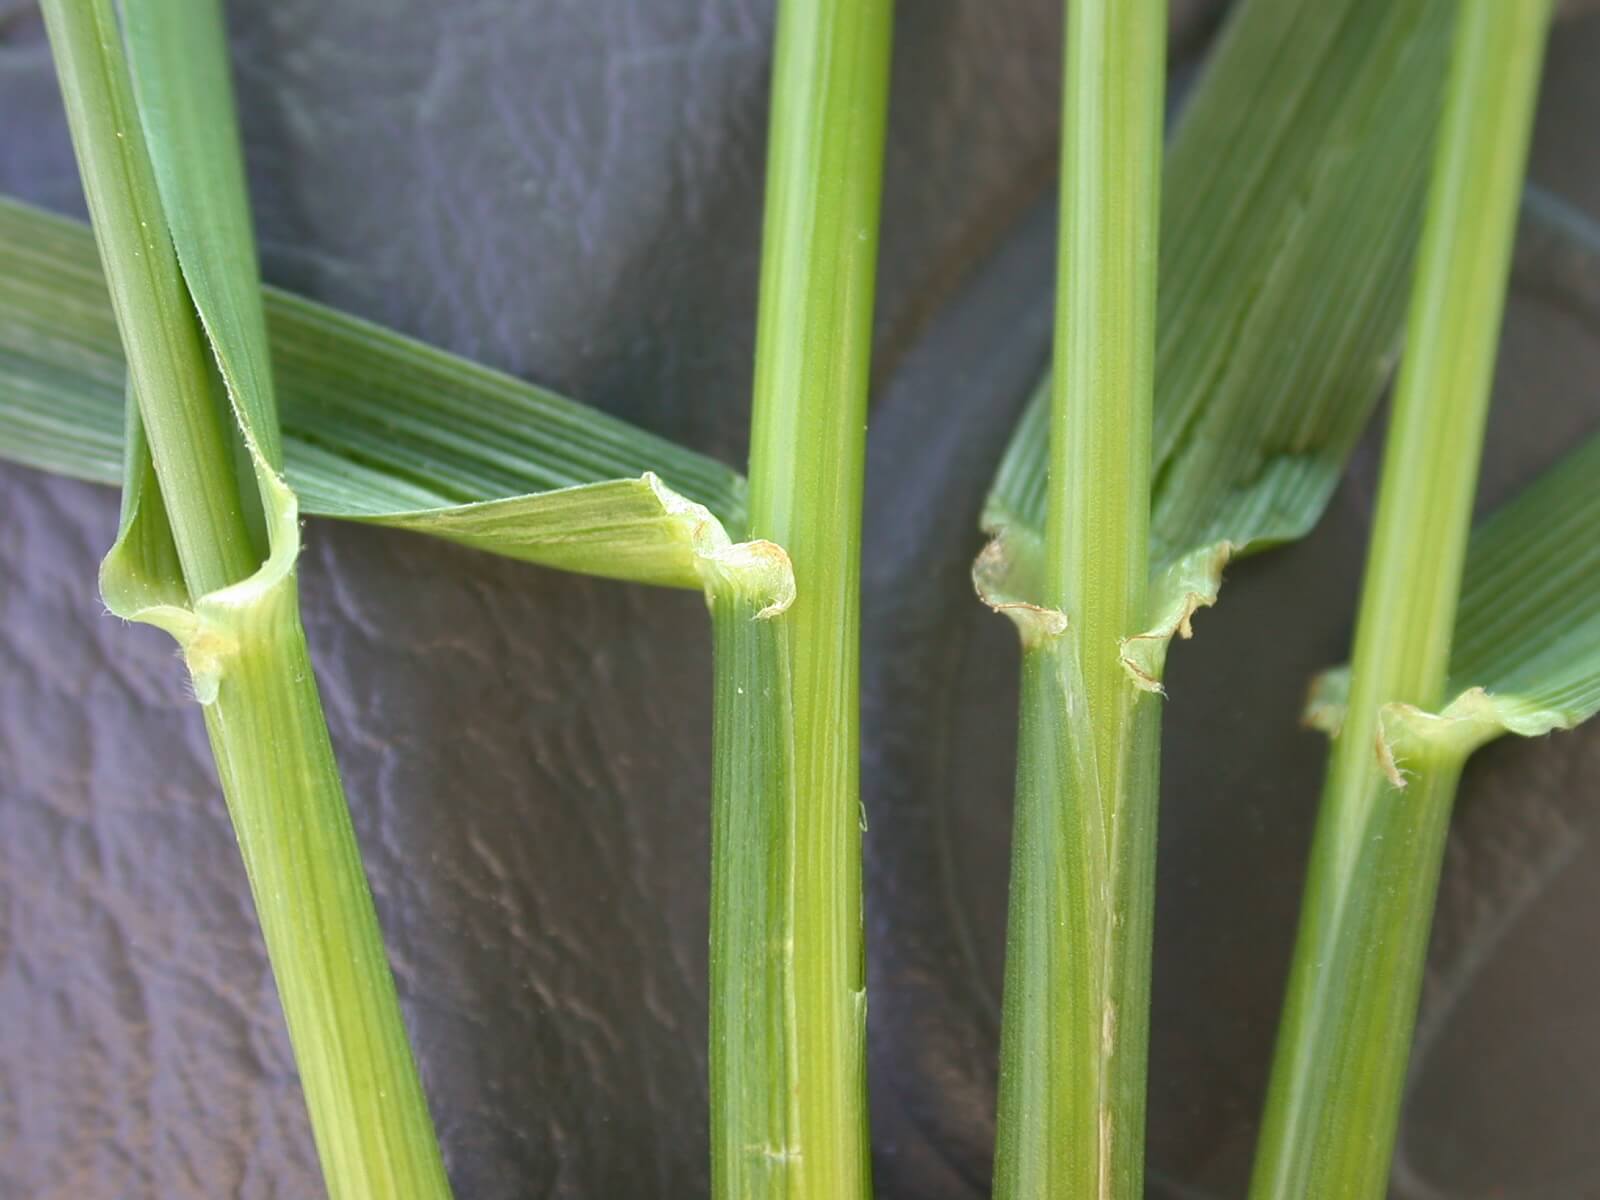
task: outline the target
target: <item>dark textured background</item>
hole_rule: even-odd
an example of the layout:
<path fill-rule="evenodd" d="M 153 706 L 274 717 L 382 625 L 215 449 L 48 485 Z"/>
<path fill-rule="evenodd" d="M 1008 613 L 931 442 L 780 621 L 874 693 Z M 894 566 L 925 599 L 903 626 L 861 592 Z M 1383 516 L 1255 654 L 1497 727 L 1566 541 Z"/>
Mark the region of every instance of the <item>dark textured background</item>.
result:
<path fill-rule="evenodd" d="M 303 564 L 305 617 L 374 890 L 459 1197 L 693 1197 L 705 1193 L 704 1053 L 709 671 L 707 626 L 697 598 L 561 576 L 398 534 L 312 523 Z M 572 394 L 735 463 L 746 445 L 771 0 L 285 0 L 270 4 L 229 5 L 253 186 L 268 278 Z M 1011 630 L 974 603 L 965 577 L 977 508 L 1010 417 L 1046 351 L 1058 15 L 1052 0 L 901 0 L 884 221 L 865 603 L 867 857 L 874 1123 L 879 1193 L 890 1200 L 982 1196 L 990 1150 L 1016 676 Z M 197 715 L 165 636 L 105 617 L 92 585 L 117 509 L 112 493 L 0 465 L 0 1198 L 309 1198 L 320 1188 L 288 1047 Z M 1376 461 L 1368 442 L 1318 533 L 1305 544 L 1241 566 L 1169 668 L 1151 1103 L 1152 1197 L 1231 1197 L 1242 1193 L 1324 749 L 1294 721 L 1305 680 L 1346 644 Z M 1395 1195 L 1407 1200 L 1600 1196 L 1600 970 L 1593 951 L 1600 900 L 1600 728 L 1490 749 L 1470 766 L 1452 839 Z M 1508 318 L 1483 496 L 1501 498 L 1600 420 L 1600 322 L 1525 268 Z M 71 213 L 83 210 L 39 23 L 29 4 L 0 0 L 0 189 Z M 1532 175 L 1599 218 L 1600 16 L 1557 31 Z M 1175 58 L 1189 61 L 1211 31 L 1210 3 L 1177 4 Z"/>

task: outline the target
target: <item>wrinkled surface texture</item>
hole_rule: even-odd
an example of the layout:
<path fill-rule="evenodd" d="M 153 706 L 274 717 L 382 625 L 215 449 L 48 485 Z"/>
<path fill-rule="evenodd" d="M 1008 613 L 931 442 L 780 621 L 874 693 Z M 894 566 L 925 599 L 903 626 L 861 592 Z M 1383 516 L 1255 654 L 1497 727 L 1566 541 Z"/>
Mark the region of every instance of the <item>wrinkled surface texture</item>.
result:
<path fill-rule="evenodd" d="M 707 623 L 699 600 L 542 572 L 405 535 L 316 523 L 306 532 L 304 614 L 367 862 L 457 1194 L 463 1197 L 692 1197 L 706 1189 L 704 1065 L 709 679 Z M 229 5 L 254 196 L 269 279 L 572 394 L 735 463 L 746 446 L 771 0 L 366 1 Z M 979 608 L 966 581 L 978 506 L 1011 419 L 1046 352 L 1059 14 L 1047 0 L 903 0 L 898 21 L 868 516 L 865 758 L 874 1138 L 881 1196 L 955 1200 L 987 1194 L 1015 699 L 1015 648 L 1008 624 Z M 169 642 L 104 615 L 92 579 L 115 526 L 112 493 L 0 466 L 0 1197 L 257 1199 L 317 1195 L 315 1161 L 281 1021 L 198 718 Z M 1324 750 L 1294 719 L 1309 674 L 1344 655 L 1377 462 L 1369 439 L 1321 529 L 1305 544 L 1241 566 L 1169 667 L 1150 1122 L 1153 1197 L 1230 1197 L 1242 1194 Z M 1394 1195 L 1410 1199 L 1600 1195 L 1600 969 L 1588 949 L 1600 910 L 1600 727 L 1489 749 L 1468 770 L 1451 845 Z M 1600 326 L 1523 273 L 1508 318 L 1483 494 L 1498 500 L 1600 420 Z M 82 207 L 37 13 L 0 1 L 0 189 L 75 214 Z M 1600 104 L 1600 16 L 1558 30 L 1535 147 L 1534 178 L 1600 218 L 1600 169 L 1590 123 Z M 1176 5 L 1177 59 L 1190 60 L 1213 26 L 1205 4 Z"/>

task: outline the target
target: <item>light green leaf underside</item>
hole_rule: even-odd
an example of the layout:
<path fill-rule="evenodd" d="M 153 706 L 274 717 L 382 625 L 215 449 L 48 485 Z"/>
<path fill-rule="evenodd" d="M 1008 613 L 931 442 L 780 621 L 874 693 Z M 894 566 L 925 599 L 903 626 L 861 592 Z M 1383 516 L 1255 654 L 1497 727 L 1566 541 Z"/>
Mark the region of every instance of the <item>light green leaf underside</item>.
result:
<path fill-rule="evenodd" d="M 746 521 L 745 481 L 721 464 L 574 402 L 320 305 L 264 288 L 287 477 L 305 512 L 431 533 L 503 555 L 563 569 L 640 582 L 700 589 L 708 566 L 696 552 L 741 537 Z M 78 223 L 0 198 L 0 457 L 104 484 L 121 483 L 123 361 L 92 238 Z M 766 604 L 784 591 L 768 581 L 754 585 Z M 702 526 L 708 516 L 723 537 Z"/>
<path fill-rule="evenodd" d="M 1437 715 L 1398 705 L 1385 712 L 1387 737 L 1446 742 L 1463 753 L 1506 732 L 1530 737 L 1573 727 L 1600 711 L 1600 452 L 1600 435 L 1596 435 L 1481 524 L 1472 535 L 1455 627 L 1448 694 L 1455 698 Z M 1332 733 L 1340 726 L 1348 683 L 1347 667 L 1321 675 L 1313 687 L 1306 722 Z"/>
<path fill-rule="evenodd" d="M 1539 710 L 1561 710 L 1575 722 L 1600 710 L 1600 436 L 1595 436 L 1486 521 L 1473 535 L 1464 577 L 1451 660 L 1451 690 L 1480 686 L 1508 701 L 1513 695 Z"/>
<path fill-rule="evenodd" d="M 1282 5 L 1273 0 L 1251 0 L 1233 17 L 1171 141 L 1163 191 L 1151 525 L 1152 579 L 1147 631 L 1125 642 L 1127 665 L 1144 686 L 1158 686 L 1168 643 L 1197 607 L 1213 603 L 1227 558 L 1300 537 L 1314 525 L 1392 369 L 1423 196 L 1428 144 L 1436 120 L 1451 8 L 1440 0 L 1340 0 L 1322 5 Z M 1013 437 L 985 508 L 983 526 L 997 535 L 1008 585 L 1001 598 L 1032 599 L 1044 518 L 1048 455 L 1047 387 L 1043 385 Z"/>

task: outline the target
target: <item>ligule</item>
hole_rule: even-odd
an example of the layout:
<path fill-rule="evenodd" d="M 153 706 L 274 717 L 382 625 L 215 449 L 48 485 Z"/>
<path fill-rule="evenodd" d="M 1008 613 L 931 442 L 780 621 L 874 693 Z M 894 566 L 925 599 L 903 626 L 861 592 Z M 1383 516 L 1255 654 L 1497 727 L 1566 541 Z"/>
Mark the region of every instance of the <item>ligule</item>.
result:
<path fill-rule="evenodd" d="M 1432 136 L 1453 0 L 1247 0 L 1233 11 L 1168 147 L 1161 223 L 1150 515 L 1152 611 L 1143 628 L 1180 627 L 1161 616 L 1164 580 L 1180 563 L 1210 563 L 1209 576 L 1184 590 L 1213 599 L 1226 561 L 1301 537 L 1316 523 L 1391 372 L 1404 314 L 1405 279 L 1420 223 L 1427 156 L 1416 153 Z M 1048 451 L 1046 380 L 1013 436 L 986 503 L 983 525 L 1003 536 L 1012 576 L 1041 604 Z"/>

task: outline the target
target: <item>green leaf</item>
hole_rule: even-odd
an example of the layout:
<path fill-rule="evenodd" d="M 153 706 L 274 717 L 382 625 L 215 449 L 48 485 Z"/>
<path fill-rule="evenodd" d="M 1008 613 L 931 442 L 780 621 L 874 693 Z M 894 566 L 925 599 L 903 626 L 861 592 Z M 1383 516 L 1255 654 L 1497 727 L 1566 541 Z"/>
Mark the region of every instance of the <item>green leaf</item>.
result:
<path fill-rule="evenodd" d="M 1247 0 L 1234 10 L 1167 151 L 1161 222 L 1151 515 L 1151 585 L 1142 629 L 1125 647 L 1129 669 L 1157 683 L 1171 635 L 1186 632 L 1195 608 L 1214 603 L 1227 560 L 1303 536 L 1317 520 L 1389 376 L 1399 343 L 1407 273 L 1419 228 L 1429 140 L 1436 120 L 1451 9 L 1446 0 Z M 1040 604 L 1048 458 L 1043 384 L 997 473 L 982 522 L 999 539 L 980 563 L 976 581 L 992 600 Z"/>
<path fill-rule="evenodd" d="M 1490 518 L 1472 536 L 1464 575 L 1450 662 L 1449 691 L 1463 693 L 1478 687 L 1492 696 L 1509 731 L 1529 735 L 1573 726 L 1600 711 L 1600 476 L 1600 436 L 1595 436 Z"/>
<path fill-rule="evenodd" d="M 1446 695 L 1452 697 L 1434 718 L 1412 709 L 1412 722 L 1452 741 L 1463 753 L 1505 733 L 1534 737 L 1573 727 L 1600 711 L 1600 487 L 1600 434 L 1562 460 L 1472 532 L 1453 635 Z M 1335 735 L 1343 725 L 1349 688 L 1348 667 L 1324 673 L 1315 683 L 1307 722 Z"/>
<path fill-rule="evenodd" d="M 745 481 L 731 469 L 597 411 L 323 306 L 266 287 L 264 304 L 281 417 L 285 475 L 306 512 L 430 533 L 522 560 L 616 578 L 694 588 L 704 586 L 701 551 L 742 536 L 747 521 Z M 78 223 L 0 198 L 0 456 L 104 484 L 121 482 L 123 360 L 111 306 L 89 231 Z"/>

